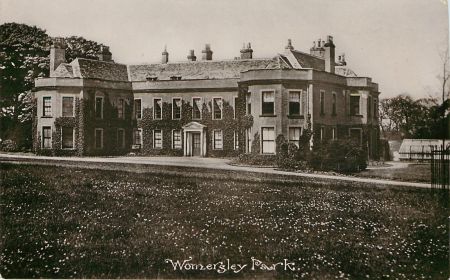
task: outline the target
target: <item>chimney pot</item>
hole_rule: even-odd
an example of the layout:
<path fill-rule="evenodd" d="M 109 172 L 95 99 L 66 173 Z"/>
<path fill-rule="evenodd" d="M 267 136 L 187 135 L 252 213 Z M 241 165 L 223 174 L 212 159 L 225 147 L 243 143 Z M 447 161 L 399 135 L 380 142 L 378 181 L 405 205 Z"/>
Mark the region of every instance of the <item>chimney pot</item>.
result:
<path fill-rule="evenodd" d="M 212 56 L 213 52 L 211 50 L 210 44 L 205 44 L 205 48 L 206 49 L 202 50 L 202 60 L 212 60 Z"/>
<path fill-rule="evenodd" d="M 167 47 L 165 44 L 164 51 L 162 53 L 162 61 L 161 59 L 162 64 L 167 64 L 169 60 L 169 53 L 167 51 Z"/>
<path fill-rule="evenodd" d="M 188 56 L 187 57 L 188 60 L 191 61 L 196 61 L 196 57 L 194 53 L 194 50 L 190 50 L 190 52 Z"/>

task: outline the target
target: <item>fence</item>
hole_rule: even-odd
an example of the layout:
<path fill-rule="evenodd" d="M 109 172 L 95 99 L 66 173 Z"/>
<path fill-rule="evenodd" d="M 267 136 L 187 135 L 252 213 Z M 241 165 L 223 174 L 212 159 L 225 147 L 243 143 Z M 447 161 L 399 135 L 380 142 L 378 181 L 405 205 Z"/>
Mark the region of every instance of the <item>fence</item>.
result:
<path fill-rule="evenodd" d="M 445 148 L 443 147 L 439 149 L 432 149 L 431 154 L 431 183 L 433 188 L 450 189 L 450 147 Z"/>

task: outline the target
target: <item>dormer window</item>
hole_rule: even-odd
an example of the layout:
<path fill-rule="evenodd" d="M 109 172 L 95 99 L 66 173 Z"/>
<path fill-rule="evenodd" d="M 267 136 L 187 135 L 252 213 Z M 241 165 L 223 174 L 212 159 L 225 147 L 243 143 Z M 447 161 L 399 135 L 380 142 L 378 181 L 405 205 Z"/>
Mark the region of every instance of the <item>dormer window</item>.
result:
<path fill-rule="evenodd" d="M 146 77 L 146 80 L 149 81 L 157 81 L 158 77 L 155 75 L 150 75 Z"/>
<path fill-rule="evenodd" d="M 170 79 L 173 80 L 181 80 L 182 78 L 182 76 L 178 75 L 173 75 L 175 76 L 171 76 Z"/>

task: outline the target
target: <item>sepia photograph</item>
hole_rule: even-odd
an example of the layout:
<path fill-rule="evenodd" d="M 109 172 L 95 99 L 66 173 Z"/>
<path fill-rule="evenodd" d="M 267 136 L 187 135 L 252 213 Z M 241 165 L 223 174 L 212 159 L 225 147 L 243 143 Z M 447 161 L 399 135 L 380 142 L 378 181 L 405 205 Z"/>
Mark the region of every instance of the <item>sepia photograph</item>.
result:
<path fill-rule="evenodd" d="M 127 0 L 0 0 L 0 279 L 426 279 L 450 280 L 450 93 L 449 7 L 447 0 Z"/>

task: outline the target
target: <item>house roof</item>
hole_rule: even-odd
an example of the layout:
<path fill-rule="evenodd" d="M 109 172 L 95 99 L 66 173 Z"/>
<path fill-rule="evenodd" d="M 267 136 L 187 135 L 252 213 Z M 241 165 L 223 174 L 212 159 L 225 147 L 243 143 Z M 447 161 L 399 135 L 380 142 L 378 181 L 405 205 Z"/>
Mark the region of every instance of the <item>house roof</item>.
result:
<path fill-rule="evenodd" d="M 181 77 L 183 79 L 222 79 L 239 78 L 241 72 L 253 69 L 279 69 L 288 66 L 277 57 L 270 59 L 249 59 L 227 60 L 198 61 L 192 62 L 188 61 L 184 62 L 161 64 L 154 64 L 132 65 L 129 66 L 130 81 L 144 81 L 148 78 L 155 77 L 159 80 L 169 80 L 174 76 Z"/>

